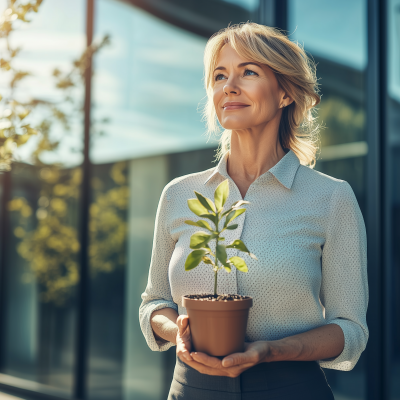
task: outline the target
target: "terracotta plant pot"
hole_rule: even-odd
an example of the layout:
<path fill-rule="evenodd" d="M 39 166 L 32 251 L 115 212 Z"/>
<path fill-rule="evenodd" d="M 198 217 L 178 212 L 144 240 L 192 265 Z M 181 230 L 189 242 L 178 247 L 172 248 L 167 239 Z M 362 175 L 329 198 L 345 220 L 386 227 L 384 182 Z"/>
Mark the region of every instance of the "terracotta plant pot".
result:
<path fill-rule="evenodd" d="M 212 356 L 225 356 L 234 353 L 244 351 L 244 346 L 249 310 L 252 305 L 252 298 L 248 298 L 235 301 L 215 301 L 192 299 L 183 296 L 182 301 L 183 305 L 186 309 L 188 314 L 193 347 L 195 351 L 203 352 Z"/>

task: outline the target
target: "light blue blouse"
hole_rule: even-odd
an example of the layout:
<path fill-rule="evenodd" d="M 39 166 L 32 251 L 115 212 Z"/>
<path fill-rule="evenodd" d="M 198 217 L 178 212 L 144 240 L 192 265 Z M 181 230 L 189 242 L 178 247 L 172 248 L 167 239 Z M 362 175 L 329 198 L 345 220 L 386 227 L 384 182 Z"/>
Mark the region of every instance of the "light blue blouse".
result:
<path fill-rule="evenodd" d="M 240 254 L 247 261 L 249 273 L 242 273 L 233 268 L 231 273 L 221 270 L 218 276 L 218 292 L 253 296 L 254 305 L 250 310 L 246 341 L 275 340 L 301 333 L 323 325 L 335 323 L 340 326 L 344 333 L 345 345 L 343 352 L 337 358 L 318 361 L 321 367 L 347 371 L 353 368 L 366 346 L 369 334 L 366 319 L 368 300 L 367 265 L 367 242 L 364 221 L 352 188 L 347 182 L 321 173 L 301 164 L 294 152 L 290 150 L 275 166 L 255 180 L 250 186 L 245 196 L 247 210 L 234 221 L 239 225 L 236 230 L 223 232 L 227 244 L 239 237 L 259 260 Z M 190 235 L 201 229 L 184 223 L 186 219 L 199 220 L 188 208 L 187 200 L 194 197 L 194 190 L 211 199 L 216 188 L 224 179 L 229 178 L 230 193 L 226 206 L 242 199 L 239 189 L 226 172 L 227 153 L 215 168 L 174 179 L 163 190 L 157 211 L 152 255 L 147 286 L 143 295 L 139 312 L 141 328 L 150 348 L 155 351 L 164 351 L 171 347 L 173 343 L 156 341 L 150 323 L 150 317 L 153 311 L 168 307 L 175 309 L 180 314 L 187 314 L 181 303 L 182 294 L 213 293 L 213 273 L 210 265 L 201 264 L 191 271 L 184 271 L 184 264 L 189 251 Z M 239 252 L 228 248 L 228 258 Z"/>

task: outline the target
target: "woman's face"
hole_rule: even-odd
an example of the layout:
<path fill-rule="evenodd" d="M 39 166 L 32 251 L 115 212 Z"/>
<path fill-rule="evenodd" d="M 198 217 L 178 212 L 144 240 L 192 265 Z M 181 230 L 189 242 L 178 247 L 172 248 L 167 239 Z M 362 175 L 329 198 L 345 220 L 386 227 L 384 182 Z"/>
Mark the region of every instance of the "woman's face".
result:
<path fill-rule="evenodd" d="M 268 66 L 251 61 L 253 60 L 243 59 L 229 44 L 225 44 L 221 50 L 217 62 L 217 66 L 214 72 L 214 89 L 213 100 L 218 119 L 223 128 L 235 130 L 246 129 L 262 126 L 275 119 L 280 120 L 282 111 L 280 107 L 284 104 L 286 106 L 291 102 L 279 85 L 274 73 Z"/>

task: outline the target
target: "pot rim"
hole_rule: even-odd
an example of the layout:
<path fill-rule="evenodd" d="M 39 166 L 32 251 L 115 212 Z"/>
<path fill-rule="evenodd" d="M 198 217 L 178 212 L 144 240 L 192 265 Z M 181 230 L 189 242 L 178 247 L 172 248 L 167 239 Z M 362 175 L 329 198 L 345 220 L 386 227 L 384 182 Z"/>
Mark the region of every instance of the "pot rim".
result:
<path fill-rule="evenodd" d="M 222 301 L 210 301 L 208 300 L 204 301 L 196 299 L 188 299 L 185 294 L 182 298 L 182 306 L 187 309 L 197 310 L 212 311 L 220 311 L 239 310 L 243 310 L 251 308 L 253 304 L 253 299 L 250 297 L 246 299 L 242 299 L 234 301 L 230 300 Z"/>

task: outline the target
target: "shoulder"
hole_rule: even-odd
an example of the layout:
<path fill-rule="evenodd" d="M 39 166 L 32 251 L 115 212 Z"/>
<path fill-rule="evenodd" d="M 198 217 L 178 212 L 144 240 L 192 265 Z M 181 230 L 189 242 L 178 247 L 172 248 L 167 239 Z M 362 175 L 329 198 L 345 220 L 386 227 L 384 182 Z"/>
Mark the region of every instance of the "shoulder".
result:
<path fill-rule="evenodd" d="M 345 225 L 356 220 L 362 226 L 363 216 L 358 201 L 351 186 L 347 181 L 336 178 L 304 166 L 301 167 L 299 184 L 308 185 L 307 190 L 315 200 L 315 202 L 322 204 L 326 210 L 329 220 L 335 224 L 340 223 Z"/>
<path fill-rule="evenodd" d="M 203 171 L 185 175 L 174 179 L 167 184 L 164 189 L 165 194 L 168 198 L 173 195 L 175 197 L 181 195 L 185 196 L 186 200 L 188 192 L 193 198 L 193 190 L 199 190 L 204 184 L 208 177 L 212 174 L 216 167 L 211 168 Z"/>
<path fill-rule="evenodd" d="M 331 188 L 334 190 L 339 186 L 345 181 L 323 173 L 306 166 L 300 165 L 298 170 L 297 175 L 302 185 L 313 186 L 317 187 L 319 186 L 325 189 Z"/>
<path fill-rule="evenodd" d="M 347 181 L 333 177 L 303 165 L 300 165 L 296 175 L 294 188 L 297 192 L 302 193 L 307 196 L 311 202 L 318 204 L 325 204 L 328 210 L 337 208 L 342 206 L 357 207 L 358 209 L 358 203 L 356 197 L 352 188 Z"/>
<path fill-rule="evenodd" d="M 300 165 L 297 173 L 296 180 L 296 185 L 300 188 L 302 188 L 314 194 L 323 193 L 327 194 L 331 197 L 338 194 L 345 193 L 349 194 L 350 193 L 354 193 L 350 185 L 347 181 L 340 179 L 334 177 L 315 170 L 304 165 Z"/>

